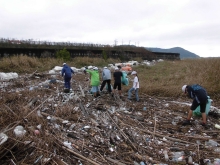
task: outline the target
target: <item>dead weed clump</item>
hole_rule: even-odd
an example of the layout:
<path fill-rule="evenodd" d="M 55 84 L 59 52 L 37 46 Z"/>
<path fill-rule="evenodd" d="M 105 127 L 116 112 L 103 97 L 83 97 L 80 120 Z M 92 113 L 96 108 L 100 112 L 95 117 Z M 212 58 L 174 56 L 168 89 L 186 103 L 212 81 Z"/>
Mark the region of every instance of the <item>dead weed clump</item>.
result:
<path fill-rule="evenodd" d="M 181 87 L 185 84 L 199 84 L 203 86 L 207 91 L 209 95 L 215 98 L 220 98 L 220 83 L 218 83 L 220 79 L 220 74 L 218 74 L 220 67 L 220 58 L 212 58 L 208 59 L 198 59 L 188 60 L 174 61 L 176 62 L 170 61 L 166 61 L 158 63 L 153 66 L 139 66 L 133 69 L 137 70 L 141 88 L 140 87 L 140 92 L 161 96 L 161 95 L 166 96 L 171 96 L 176 97 L 181 96 Z"/>
<path fill-rule="evenodd" d="M 54 66 L 61 66 L 64 62 L 68 64 L 69 66 L 80 67 L 92 65 L 101 67 L 106 66 L 110 63 L 115 63 L 120 61 L 119 59 L 115 59 L 111 58 L 105 60 L 101 58 L 93 57 L 94 58 L 88 57 L 77 57 L 73 58 L 69 61 L 65 61 L 61 59 L 53 58 L 42 58 L 30 57 L 26 55 L 18 55 L 20 56 L 15 55 L 17 56 L 6 57 L 1 59 L 0 71 L 3 72 L 8 72 L 27 73 L 32 73 L 36 71 L 40 72 L 47 71 L 54 68 Z"/>

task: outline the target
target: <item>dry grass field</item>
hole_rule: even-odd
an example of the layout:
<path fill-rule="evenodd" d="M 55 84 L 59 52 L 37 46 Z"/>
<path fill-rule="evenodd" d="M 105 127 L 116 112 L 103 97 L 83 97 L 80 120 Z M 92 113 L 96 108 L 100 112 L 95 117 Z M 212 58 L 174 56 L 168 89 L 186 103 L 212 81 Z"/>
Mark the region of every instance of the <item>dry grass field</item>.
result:
<path fill-rule="evenodd" d="M 137 71 L 140 81 L 141 88 L 140 89 L 140 94 L 145 93 L 149 95 L 168 97 L 177 97 L 181 96 L 181 89 L 182 85 L 187 84 L 191 84 L 196 83 L 201 85 L 206 88 L 208 93 L 212 98 L 219 99 L 220 97 L 220 82 L 219 84 L 220 76 L 219 72 L 220 68 L 220 58 L 205 58 L 201 59 L 191 59 L 176 61 L 169 61 L 159 62 L 153 66 L 148 66 L 144 65 L 140 66 L 136 66 L 132 69 Z M 51 69 L 55 66 L 61 66 L 64 61 L 52 58 L 44 58 L 40 59 L 32 57 L 24 56 L 15 56 L 8 58 L 4 58 L 0 60 L 0 72 L 16 72 L 20 74 L 25 73 L 31 73 L 35 71 L 41 72 L 46 71 Z M 101 67 L 105 66 L 110 63 L 115 63 L 120 61 L 116 59 L 109 59 L 106 61 L 103 59 L 97 58 L 81 57 L 77 57 L 68 62 L 69 66 L 80 67 L 91 65 Z M 130 86 L 125 88 L 126 91 Z M 140 62 L 140 59 L 137 60 Z"/>

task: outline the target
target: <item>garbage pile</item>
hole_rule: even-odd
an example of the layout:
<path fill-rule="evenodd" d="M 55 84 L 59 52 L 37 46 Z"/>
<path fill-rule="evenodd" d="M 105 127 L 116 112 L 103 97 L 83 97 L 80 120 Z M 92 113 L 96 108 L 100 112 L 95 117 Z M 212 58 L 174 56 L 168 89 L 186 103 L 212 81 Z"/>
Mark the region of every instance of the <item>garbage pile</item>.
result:
<path fill-rule="evenodd" d="M 158 98 L 150 96 L 146 94 L 140 95 L 141 102 L 136 102 L 134 97 L 131 101 L 127 100 L 127 91 L 123 91 L 123 95 L 121 99 L 117 96 L 113 97 L 106 91 L 102 92 L 100 97 L 94 98 L 90 91 L 89 81 L 88 76 L 79 70 L 73 76 L 71 84 L 72 88 L 68 94 L 63 91 L 63 80 L 59 73 L 51 71 L 49 73 L 35 73 L 28 75 L 20 75 L 15 79 L 1 86 L 0 99 L 0 164 L 26 164 L 65 165 L 69 164 L 86 165 L 134 165 L 165 164 L 169 165 L 176 164 L 206 164 L 211 163 L 220 164 L 220 131 L 216 124 L 219 125 L 219 109 L 212 105 L 208 117 L 208 128 L 204 128 L 199 124 L 201 117 L 195 115 L 191 126 L 182 126 L 181 122 L 186 118 L 189 107 L 189 102 L 180 98 Z"/>

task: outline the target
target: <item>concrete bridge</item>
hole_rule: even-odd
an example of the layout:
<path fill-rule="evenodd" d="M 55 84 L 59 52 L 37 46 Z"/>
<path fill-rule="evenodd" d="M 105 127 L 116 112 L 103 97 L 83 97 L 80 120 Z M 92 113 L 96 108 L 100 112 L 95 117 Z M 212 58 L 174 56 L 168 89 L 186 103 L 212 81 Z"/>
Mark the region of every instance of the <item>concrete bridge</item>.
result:
<path fill-rule="evenodd" d="M 169 60 L 180 60 L 180 54 L 176 53 L 163 53 L 163 54 L 149 51 L 143 47 L 139 47 L 128 45 L 118 45 L 120 46 L 114 45 L 115 46 L 96 44 L 77 43 L 63 42 L 56 42 L 38 41 L 26 40 L 0 39 L 0 57 L 5 57 L 15 55 L 22 55 L 20 54 L 36 57 L 55 57 L 56 52 L 65 48 L 68 52 L 69 51 L 72 58 L 77 57 L 86 57 L 84 56 L 93 57 L 103 57 L 104 52 L 108 57 L 115 58 L 119 58 L 122 60 L 131 60 L 137 57 L 141 58 L 144 60 L 156 60 L 160 59 Z"/>

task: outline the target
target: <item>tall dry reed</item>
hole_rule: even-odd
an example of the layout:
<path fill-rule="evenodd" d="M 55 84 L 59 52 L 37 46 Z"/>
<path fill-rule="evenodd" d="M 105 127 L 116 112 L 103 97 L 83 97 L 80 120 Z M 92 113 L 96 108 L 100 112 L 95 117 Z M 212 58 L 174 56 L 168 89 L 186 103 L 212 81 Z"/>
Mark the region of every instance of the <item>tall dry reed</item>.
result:
<path fill-rule="evenodd" d="M 220 69 L 220 58 L 206 58 L 204 59 L 195 59 L 176 61 L 166 61 L 158 63 L 154 66 L 139 66 L 133 69 L 138 70 L 138 77 L 139 75 L 141 85 L 140 92 L 146 93 L 150 95 L 165 96 L 172 96 L 176 97 L 181 96 L 181 87 L 185 84 L 199 84 L 203 86 L 207 91 L 209 95 L 216 98 L 220 98 L 220 74 L 218 73 Z"/>
<path fill-rule="evenodd" d="M 158 62 L 153 66 L 139 65 L 141 66 L 134 66 L 133 70 L 137 70 L 140 81 L 140 94 L 144 93 L 151 95 L 171 97 L 182 97 L 181 88 L 184 84 L 199 84 L 206 88 L 209 95 L 215 98 L 220 98 L 220 76 L 219 72 L 220 68 L 220 58 L 203 58 L 201 59 L 191 59 L 176 61 L 168 61 Z M 51 69 L 55 66 L 62 66 L 63 61 L 58 59 L 52 58 L 41 58 L 41 59 L 32 57 L 24 56 L 12 56 L 14 57 L 0 59 L 0 72 L 7 72 L 30 73 L 36 71 L 46 71 Z M 112 63 L 121 62 L 117 59 L 109 59 L 106 61 L 100 58 L 77 57 L 67 62 L 70 66 L 81 67 L 91 65 L 102 67 Z M 129 86 L 123 86 L 123 91 L 126 92 L 132 86 L 132 82 L 130 82 Z"/>

